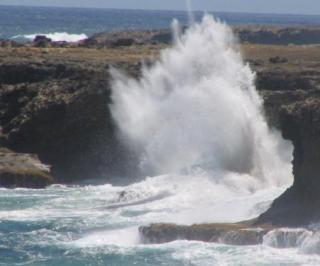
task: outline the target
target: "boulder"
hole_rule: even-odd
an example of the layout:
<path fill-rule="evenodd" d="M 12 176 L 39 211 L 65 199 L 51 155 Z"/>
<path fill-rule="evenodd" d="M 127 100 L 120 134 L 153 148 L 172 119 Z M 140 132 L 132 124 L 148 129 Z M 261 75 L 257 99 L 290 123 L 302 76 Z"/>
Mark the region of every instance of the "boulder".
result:
<path fill-rule="evenodd" d="M 33 41 L 35 46 L 38 47 L 48 47 L 52 41 L 53 40 L 49 38 L 44 35 L 39 35 L 35 36 L 35 37 Z"/>
<path fill-rule="evenodd" d="M 55 181 L 50 174 L 50 170 L 49 166 L 42 164 L 39 159 L 36 155 L 16 153 L 11 151 L 7 149 L 1 148 L 0 151 L 0 187 L 11 188 L 33 188 L 37 189 L 44 188 L 51 184 Z"/>

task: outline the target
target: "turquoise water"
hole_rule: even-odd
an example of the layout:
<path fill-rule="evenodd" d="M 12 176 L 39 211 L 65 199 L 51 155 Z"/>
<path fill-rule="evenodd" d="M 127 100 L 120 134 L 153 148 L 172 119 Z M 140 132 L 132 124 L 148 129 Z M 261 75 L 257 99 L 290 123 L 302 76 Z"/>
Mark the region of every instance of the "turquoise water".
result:
<path fill-rule="evenodd" d="M 76 266 L 87 265 L 129 266 L 133 265 L 144 266 L 162 265 L 171 266 L 182 266 L 197 265 L 201 266 L 226 265 L 250 265 L 254 266 L 297 265 L 320 265 L 320 256 L 306 253 L 297 247 L 283 249 L 273 248 L 267 245 L 240 247 L 219 244 L 181 241 L 160 245 L 145 245 L 139 238 L 136 226 L 144 220 L 144 223 L 157 217 L 159 221 L 170 215 L 170 210 L 166 209 L 162 203 L 169 201 L 170 195 L 165 198 L 139 205 L 126 206 L 115 208 L 114 204 L 119 202 L 119 193 L 123 188 L 106 185 L 95 187 L 74 187 L 54 186 L 45 190 L 1 190 L 0 225 L 0 265 L 72 265 Z M 125 204 L 136 200 L 133 195 L 131 200 L 127 199 L 121 201 Z"/>

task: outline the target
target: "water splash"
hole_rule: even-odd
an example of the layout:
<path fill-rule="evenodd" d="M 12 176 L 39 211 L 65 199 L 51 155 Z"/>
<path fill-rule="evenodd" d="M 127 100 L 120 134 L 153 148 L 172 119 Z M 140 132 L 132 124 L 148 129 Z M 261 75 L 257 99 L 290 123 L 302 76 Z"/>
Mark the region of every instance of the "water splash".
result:
<path fill-rule="evenodd" d="M 192 1 L 190 0 L 186 0 L 186 4 L 188 15 L 189 20 L 189 24 L 192 25 L 195 23 L 195 18 L 193 12 Z"/>
<path fill-rule="evenodd" d="M 232 172 L 251 176 L 270 184 L 282 184 L 290 182 L 291 176 L 289 163 L 291 148 L 277 134 L 270 132 L 262 113 L 262 101 L 255 89 L 254 83 L 255 75 L 248 65 L 244 63 L 231 29 L 226 25 L 217 21 L 210 15 L 205 15 L 201 23 L 194 24 L 181 36 L 176 36 L 174 46 L 162 52 L 158 61 L 151 68 L 144 68 L 141 80 L 136 80 L 114 71 L 112 114 L 119 127 L 122 137 L 135 152 L 140 162 L 140 170 L 146 175 L 154 175 L 170 173 L 189 173 L 200 170 L 216 176 L 225 176 L 217 173 Z"/>
<path fill-rule="evenodd" d="M 320 255 L 320 238 L 319 225 L 315 225 L 317 227 L 311 226 L 307 229 L 303 228 L 283 228 L 274 230 L 265 235 L 263 241 L 263 245 L 270 246 L 276 248 L 295 248 L 302 254 L 315 254 Z"/>

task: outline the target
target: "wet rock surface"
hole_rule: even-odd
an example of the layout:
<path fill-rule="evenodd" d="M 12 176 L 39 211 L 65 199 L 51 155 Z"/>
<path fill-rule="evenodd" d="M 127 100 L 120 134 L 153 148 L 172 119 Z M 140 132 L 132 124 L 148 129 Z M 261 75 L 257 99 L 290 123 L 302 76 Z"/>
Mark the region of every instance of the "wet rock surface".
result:
<path fill-rule="evenodd" d="M 153 224 L 149 226 L 145 226 L 138 228 L 144 242 L 147 243 L 157 244 L 181 240 L 197 241 L 212 242 L 233 245 L 255 245 L 263 243 L 263 236 L 267 234 L 270 228 L 259 228 L 251 227 L 250 223 L 236 224 L 206 224 L 186 226 L 171 224 Z"/>

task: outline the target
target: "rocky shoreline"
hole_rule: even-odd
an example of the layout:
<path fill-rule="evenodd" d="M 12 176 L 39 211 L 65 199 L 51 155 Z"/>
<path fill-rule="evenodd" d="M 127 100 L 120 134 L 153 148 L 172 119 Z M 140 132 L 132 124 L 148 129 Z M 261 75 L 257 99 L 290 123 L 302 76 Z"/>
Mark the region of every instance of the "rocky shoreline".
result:
<path fill-rule="evenodd" d="M 0 47 L 21 47 L 25 46 L 32 47 L 40 47 L 69 48 L 73 47 L 96 48 L 106 48 L 127 47 L 135 45 L 149 45 L 170 44 L 172 41 L 172 34 L 170 29 L 163 29 L 161 30 L 128 31 L 118 32 L 104 32 L 95 34 L 84 40 L 74 43 L 70 43 L 63 41 L 53 41 L 45 36 L 36 36 L 33 42 L 22 43 L 17 41 L 12 40 L 0 39 Z M 244 43 L 259 44 L 286 45 L 305 45 L 320 44 L 320 27 L 315 25 L 311 26 L 296 25 L 292 26 L 280 25 L 232 25 L 233 30 L 240 42 Z"/>
<path fill-rule="evenodd" d="M 132 160 L 116 137 L 116 129 L 111 117 L 109 106 L 111 102 L 110 76 L 109 69 L 114 67 L 126 72 L 135 77 L 140 76 L 142 61 L 149 64 L 157 57 L 161 49 L 168 47 L 171 37 L 168 31 L 145 33 L 119 33 L 110 38 L 110 33 L 96 35 L 78 44 L 56 43 L 40 38 L 36 42 L 22 45 L 9 41 L 0 41 L 0 147 L 0 185 L 6 187 L 42 188 L 53 183 L 61 183 L 65 184 L 99 177 L 107 182 L 110 177 L 124 177 L 129 174 L 126 167 Z M 270 125 L 281 130 L 283 136 L 294 143 L 294 155 L 293 168 L 295 180 L 294 185 L 273 203 L 272 207 L 251 226 L 260 227 L 267 224 L 271 226 L 303 226 L 320 218 L 320 213 L 317 208 L 320 198 L 320 182 L 318 177 L 320 157 L 318 146 L 319 140 L 320 108 L 320 47 L 316 45 L 283 45 L 293 43 L 316 44 L 320 42 L 320 30 L 316 27 L 307 30 L 302 27 L 294 28 L 252 29 L 248 26 L 236 29 L 243 42 L 241 48 L 246 60 L 257 73 L 257 89 L 264 98 L 265 110 Z M 191 228 L 161 225 L 140 228 L 141 233 L 152 242 L 161 242 L 167 240 L 165 232 L 169 231 L 170 237 L 192 239 L 206 234 L 207 227 L 195 226 L 194 236 L 189 235 Z M 224 226 L 210 225 L 210 240 L 215 236 L 220 239 L 226 232 L 234 232 L 235 237 L 244 232 L 249 233 L 251 242 L 259 242 L 262 233 L 241 225 Z M 277 41 L 269 34 L 278 36 Z"/>
<path fill-rule="evenodd" d="M 263 238 L 272 228 L 267 226 L 261 227 L 253 227 L 252 221 L 244 223 L 226 224 L 198 224 L 190 226 L 177 225 L 173 224 L 153 224 L 149 226 L 144 226 L 139 228 L 139 231 L 142 237 L 142 242 L 150 244 L 158 244 L 170 242 L 177 240 L 200 241 L 207 242 L 211 242 L 242 246 L 247 245 L 255 245 L 262 244 Z"/>

